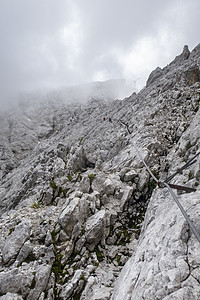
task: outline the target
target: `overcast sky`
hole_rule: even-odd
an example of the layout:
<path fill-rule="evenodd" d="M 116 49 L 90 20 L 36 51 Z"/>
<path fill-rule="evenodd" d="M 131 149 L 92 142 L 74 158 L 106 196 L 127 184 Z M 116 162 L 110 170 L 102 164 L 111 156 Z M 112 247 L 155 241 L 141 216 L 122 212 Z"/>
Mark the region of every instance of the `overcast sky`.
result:
<path fill-rule="evenodd" d="M 144 86 L 150 72 L 158 66 L 163 67 L 182 51 L 186 43 L 191 51 L 200 41 L 200 20 L 199 16 L 200 8 L 200 0 L 60 0 L 0 0 L 0 95 L 2 100 L 7 91 L 18 90 L 25 90 L 78 84 L 98 80 L 105 80 L 113 78 L 125 78 L 132 83 L 136 82 L 136 88 L 140 89 Z"/>

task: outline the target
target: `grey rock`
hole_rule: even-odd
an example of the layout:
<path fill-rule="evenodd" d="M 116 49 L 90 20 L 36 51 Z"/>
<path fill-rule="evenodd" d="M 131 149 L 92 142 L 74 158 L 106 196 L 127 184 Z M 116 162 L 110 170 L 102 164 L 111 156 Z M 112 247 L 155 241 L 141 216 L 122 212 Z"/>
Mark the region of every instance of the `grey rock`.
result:
<path fill-rule="evenodd" d="M 143 234 L 140 239 L 139 244 L 133 256 L 126 264 L 121 274 L 119 281 L 116 286 L 111 299 L 125 299 L 129 290 L 132 298 L 139 299 L 146 298 L 154 300 L 157 296 L 160 299 L 171 299 L 172 295 L 178 295 L 173 299 L 178 299 L 178 297 L 187 298 L 189 292 L 188 285 L 186 291 L 182 290 L 182 284 L 186 278 L 191 279 L 189 265 L 199 265 L 199 261 L 194 262 L 197 257 L 197 249 L 198 241 L 192 241 L 193 245 L 192 251 L 187 253 L 187 243 L 188 237 L 185 239 L 185 221 L 174 202 L 167 200 L 167 207 L 164 202 L 170 197 L 166 191 L 157 190 L 153 195 L 150 204 L 145 220 L 143 228 Z M 190 206 L 188 200 L 195 201 L 197 196 L 191 194 L 190 196 L 182 195 L 181 202 L 185 208 Z M 194 299 L 198 299 L 199 285 L 195 283 L 196 288 L 192 293 Z M 157 250 L 149 244 L 156 242 L 158 246 Z M 193 256 L 193 262 L 187 263 L 189 258 Z M 137 281 L 137 285 L 133 288 L 133 283 Z M 177 210 L 177 215 L 171 212 Z M 177 250 L 173 250 L 175 244 Z M 145 246 L 148 242 L 148 249 Z M 152 231 L 153 227 L 155 231 Z M 166 242 L 168 246 L 166 247 Z"/>
<path fill-rule="evenodd" d="M 52 244 L 53 242 L 51 234 L 49 230 L 48 229 L 45 240 L 45 245 L 48 246 Z"/>
<path fill-rule="evenodd" d="M 69 237 L 64 230 L 61 230 L 59 234 L 59 239 L 63 242 L 67 242 L 65 241 L 69 240 Z"/>
<path fill-rule="evenodd" d="M 23 300 L 22 296 L 16 294 L 10 293 L 8 292 L 6 295 L 2 296 L 0 296 L 0 299 L 3 300 Z"/>
<path fill-rule="evenodd" d="M 185 45 L 183 49 L 183 52 L 173 60 L 171 64 L 175 63 L 176 64 L 188 59 L 190 55 L 190 52 L 187 45 Z"/>
<path fill-rule="evenodd" d="M 95 247 L 100 241 L 104 235 L 105 234 L 104 230 L 107 222 L 108 216 L 105 210 L 101 210 L 89 218 L 86 223 L 85 230 L 86 241 L 87 243 L 86 245 L 88 249 L 92 251 Z"/>
<path fill-rule="evenodd" d="M 200 115 L 199 104 L 200 84 L 199 65 L 200 45 L 190 53 L 187 47 L 173 62 L 162 69 L 158 68 L 150 74 L 147 87 L 125 99 L 113 101 L 95 98 L 81 103 L 69 100 L 63 90 L 39 96 L 39 94 L 22 96 L 26 102 L 0 116 L 0 264 L 0 293 L 6 297 L 6 293 L 19 293 L 24 298 L 31 297 L 54 299 L 53 291 L 58 291 L 55 297 L 72 298 L 80 295 L 85 300 L 110 298 L 123 300 L 128 298 L 137 299 L 199 299 L 199 248 L 194 237 L 176 206 L 165 189 L 156 188 L 144 166 L 138 151 L 151 169 L 157 171 L 159 179 L 164 180 L 200 150 Z M 186 185 L 197 188 L 194 193 L 178 195 L 196 227 L 200 231 L 199 216 L 199 185 L 200 171 L 198 157 L 197 161 L 173 179 L 175 184 Z M 18 221 L 27 220 L 27 230 L 19 226 Z M 127 133 L 127 128 L 118 122 L 120 119 L 129 125 L 131 134 Z M 114 287 L 115 281 L 128 258 L 119 279 L 119 283 Z M 113 117 L 112 124 L 102 118 L 109 116 Z M 104 261 L 99 261 L 97 248 L 101 253 Z M 58 188 L 53 189 L 49 184 L 53 180 Z M 137 177 L 128 171 L 137 169 Z M 57 266 L 61 266 L 55 276 Z"/>
<path fill-rule="evenodd" d="M 82 192 L 87 193 L 91 192 L 90 191 L 90 179 L 88 177 L 87 175 L 87 177 L 83 177 L 83 178 L 80 184 Z"/>
<path fill-rule="evenodd" d="M 80 211 L 79 210 L 80 198 L 74 198 L 70 203 L 63 211 L 59 217 L 59 220 L 60 224 L 65 231 L 67 235 L 71 236 L 75 225 L 79 222 Z"/>
<path fill-rule="evenodd" d="M 9 264 L 13 262 L 14 258 L 15 259 L 26 240 L 29 238 L 30 234 L 30 225 L 29 221 L 25 220 L 23 222 L 16 226 L 16 227 L 9 237 L 6 239 L 5 244 L 2 250 L 3 261 L 5 265 L 6 264 L 9 263 Z"/>
<path fill-rule="evenodd" d="M 77 270 L 74 275 L 72 279 L 66 284 L 64 286 L 61 293 L 60 294 L 60 299 L 70 299 L 71 297 L 75 292 L 79 286 L 83 284 L 80 279 L 83 274 L 83 270 Z"/>
<path fill-rule="evenodd" d="M 20 265 L 28 256 L 31 252 L 32 251 L 32 247 L 30 242 L 28 239 L 28 241 L 24 243 L 24 244 L 20 250 L 20 251 L 16 259 L 16 262 Z"/>
<path fill-rule="evenodd" d="M 1 283 L 0 288 L 0 292 L 1 294 L 12 293 L 18 293 L 22 294 L 23 297 L 27 296 L 30 290 L 34 276 L 32 272 L 28 271 L 29 272 L 21 270 L 23 269 L 14 268 L 14 269 L 4 272 L 0 272 L 0 281 Z"/>
<path fill-rule="evenodd" d="M 77 238 L 80 233 L 82 224 L 83 224 L 89 213 L 88 210 L 89 210 L 87 198 L 83 197 L 81 199 L 76 197 L 72 199 L 68 206 L 63 210 L 59 217 L 59 222 L 62 227 L 66 233 L 69 237 Z"/>
<path fill-rule="evenodd" d="M 72 151 L 71 156 L 67 164 L 67 168 L 73 172 L 80 170 L 85 169 L 87 165 L 87 159 L 84 148 L 81 146 L 78 148 L 77 148 L 75 152 Z"/>
<path fill-rule="evenodd" d="M 49 278 L 51 270 L 51 266 L 49 265 L 40 265 L 42 266 L 38 266 L 37 270 L 36 268 L 36 273 L 34 279 L 35 286 L 31 290 L 27 298 L 27 300 L 34 300 L 38 299 L 43 291 L 45 291 L 46 287 L 48 283 Z"/>
<path fill-rule="evenodd" d="M 134 170 L 132 170 L 126 173 L 125 174 L 123 180 L 126 182 L 132 181 L 137 175 L 137 172 Z"/>
<path fill-rule="evenodd" d="M 120 206 L 122 210 L 123 210 L 125 206 L 131 198 L 133 193 L 133 187 L 128 187 L 124 190 L 123 195 L 120 201 Z"/>
<path fill-rule="evenodd" d="M 146 84 L 147 87 L 151 84 L 155 82 L 155 80 L 162 76 L 163 74 L 163 70 L 159 67 L 157 67 L 154 71 L 150 72 L 152 73 L 150 74 Z"/>
<path fill-rule="evenodd" d="M 107 196 L 112 195 L 114 195 L 115 190 L 115 186 L 114 186 L 112 181 L 109 179 L 107 179 L 104 183 L 104 191 Z"/>

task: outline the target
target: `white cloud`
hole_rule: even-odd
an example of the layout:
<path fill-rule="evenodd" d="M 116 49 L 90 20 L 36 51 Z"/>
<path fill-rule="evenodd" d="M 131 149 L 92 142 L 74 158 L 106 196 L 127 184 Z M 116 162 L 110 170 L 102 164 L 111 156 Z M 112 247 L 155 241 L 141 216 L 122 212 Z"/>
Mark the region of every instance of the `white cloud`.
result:
<path fill-rule="evenodd" d="M 200 20 L 199 16 L 200 6 L 200 0 L 170 0 L 166 1 L 156 0 L 147 1 L 143 0 L 138 1 L 134 0 L 74 0 L 20 0 L 16 1 L 10 0 L 0 0 L 0 40 L 1 44 L 0 59 L 0 90 L 23 89 L 30 89 L 44 86 L 49 87 L 77 84 L 94 80 L 103 80 L 111 78 L 125 78 L 131 81 L 137 80 L 138 87 L 142 87 L 151 71 L 158 66 L 163 67 L 182 51 L 184 44 L 188 44 L 193 49 L 199 42 L 199 34 Z"/>

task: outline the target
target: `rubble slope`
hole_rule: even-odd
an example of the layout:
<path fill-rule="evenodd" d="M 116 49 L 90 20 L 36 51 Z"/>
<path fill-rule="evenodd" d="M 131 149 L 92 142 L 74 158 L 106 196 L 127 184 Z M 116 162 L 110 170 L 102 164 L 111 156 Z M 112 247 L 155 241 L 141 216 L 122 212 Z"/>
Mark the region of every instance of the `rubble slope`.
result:
<path fill-rule="evenodd" d="M 199 244 L 166 188 L 159 188 L 149 174 L 141 160 L 141 155 L 156 177 L 163 181 L 199 151 L 200 137 L 200 114 L 199 110 L 200 96 L 200 44 L 191 53 L 185 46 L 183 53 L 163 69 L 158 68 L 150 74 L 146 87 L 137 94 L 133 93 L 129 98 L 114 101 L 93 99 L 87 102 L 65 102 L 62 98 L 56 99 L 50 96 L 41 103 L 22 103 L 18 109 L 4 113 L 0 121 L 0 158 L 1 162 L 0 175 L 1 184 L 0 189 L 0 299 L 80 299 L 84 300 L 111 299 L 115 300 L 148 299 L 200 299 L 199 258 Z M 198 157 L 196 162 L 173 179 L 173 183 L 185 185 L 197 189 L 190 194 L 179 192 L 178 197 L 197 228 L 200 232 L 199 214 L 200 210 L 200 192 L 199 188 L 200 166 Z M 120 121 L 129 125 L 130 134 Z"/>

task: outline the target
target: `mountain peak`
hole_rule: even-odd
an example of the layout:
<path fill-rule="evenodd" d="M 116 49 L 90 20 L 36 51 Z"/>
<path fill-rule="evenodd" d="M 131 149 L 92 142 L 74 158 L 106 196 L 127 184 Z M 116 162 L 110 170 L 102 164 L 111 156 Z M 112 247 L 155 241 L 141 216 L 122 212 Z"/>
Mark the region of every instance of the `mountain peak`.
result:
<path fill-rule="evenodd" d="M 174 61 L 163 69 L 159 67 L 150 74 L 147 86 L 138 93 L 122 100 L 108 100 L 107 91 L 118 89 L 118 85 L 125 85 L 123 80 L 90 83 L 85 86 L 73 87 L 65 87 L 40 96 L 38 101 L 23 102 L 19 109 L 1 114 L 0 122 L 0 299 L 28 299 L 32 300 L 75 299 L 87 300 L 96 299 L 126 300 L 127 298 L 136 299 L 189 299 L 198 300 L 200 291 L 199 274 L 200 267 L 199 254 L 199 243 L 172 197 L 175 194 L 192 221 L 195 228 L 199 229 L 200 199 L 200 168 L 199 159 L 200 137 L 200 72 L 199 68 L 200 46 L 198 45 L 190 54 L 186 45 L 181 53 Z M 167 189 L 157 185 L 156 181 L 169 182 L 169 178 L 174 192 L 170 194 Z M 92 91 L 97 100 L 89 101 Z M 72 101 L 72 95 L 81 101 Z M 186 194 L 182 187 L 192 192 Z M 29 97 L 24 95 L 24 101 Z M 46 101 L 40 101 L 44 97 Z"/>

